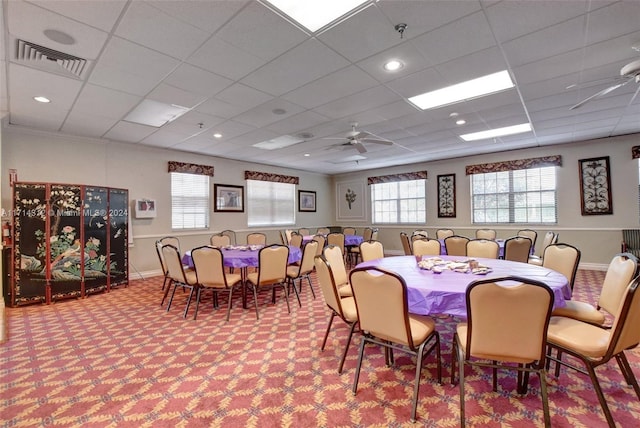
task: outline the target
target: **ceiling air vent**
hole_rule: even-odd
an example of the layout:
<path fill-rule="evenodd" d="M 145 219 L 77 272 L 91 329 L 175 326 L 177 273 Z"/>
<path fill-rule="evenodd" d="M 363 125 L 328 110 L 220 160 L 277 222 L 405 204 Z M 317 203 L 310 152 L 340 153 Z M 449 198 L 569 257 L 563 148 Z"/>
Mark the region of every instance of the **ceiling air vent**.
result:
<path fill-rule="evenodd" d="M 43 68 L 48 71 L 61 73 L 61 74 L 74 76 L 80 78 L 85 70 L 87 64 L 87 60 L 26 41 L 18 39 L 16 41 L 16 51 L 15 59 L 19 62 L 25 64 Z"/>

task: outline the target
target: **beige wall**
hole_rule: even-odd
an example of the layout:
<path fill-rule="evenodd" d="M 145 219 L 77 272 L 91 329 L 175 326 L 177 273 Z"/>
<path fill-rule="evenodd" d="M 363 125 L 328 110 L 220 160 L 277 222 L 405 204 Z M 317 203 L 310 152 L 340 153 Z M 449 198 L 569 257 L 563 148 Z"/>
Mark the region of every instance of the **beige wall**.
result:
<path fill-rule="evenodd" d="M 370 176 L 421 170 L 428 170 L 427 193 L 427 223 L 422 225 L 380 226 L 380 238 L 389 253 L 401 252 L 398 232 L 424 228 L 433 234 L 438 227 L 451 227 L 462 235 L 472 236 L 477 226 L 471 225 L 470 214 L 469 180 L 465 173 L 465 165 L 551 155 L 562 155 L 563 165 L 558 170 L 558 225 L 533 227 L 541 235 L 549 229 L 560 233 L 560 241 L 571 243 L 582 250 L 582 267 L 601 267 L 607 264 L 614 253 L 620 250 L 621 228 L 640 228 L 638 205 L 638 162 L 631 158 L 631 147 L 640 143 L 637 135 L 587 142 L 513 151 L 442 161 L 436 161 L 340 175 L 333 177 L 296 170 L 248 163 L 133 144 L 101 141 L 55 135 L 11 127 L 3 128 L 0 136 L 2 145 L 2 207 L 11 210 L 11 193 L 8 181 L 8 168 L 17 168 L 19 181 L 34 181 L 100 185 L 128 188 L 130 200 L 148 198 L 157 200 L 158 217 L 153 219 L 131 219 L 134 239 L 130 254 L 132 278 L 138 271 L 146 274 L 159 270 L 153 244 L 158 237 L 171 234 L 168 160 L 213 165 L 215 169 L 214 183 L 244 185 L 244 169 L 300 176 L 299 189 L 316 191 L 318 212 L 314 213 L 296 213 L 297 227 L 306 226 L 313 228 L 326 225 L 352 225 L 360 228 L 371 224 L 370 204 L 366 179 Z M 610 155 L 614 215 L 581 216 L 577 159 Z M 177 233 L 186 249 L 206 243 L 210 234 L 227 228 L 239 231 L 242 240 L 248 231 L 246 213 L 212 213 L 210 231 Z M 342 219 L 337 217 L 335 188 L 340 182 L 355 182 L 363 183 L 365 202 L 365 217 L 361 219 Z M 456 173 L 457 217 L 452 219 L 438 219 L 436 208 L 436 175 Z M 506 227 L 495 226 L 501 239 L 511 236 L 521 227 L 517 224 Z M 278 242 L 278 229 L 266 230 L 269 242 Z"/>

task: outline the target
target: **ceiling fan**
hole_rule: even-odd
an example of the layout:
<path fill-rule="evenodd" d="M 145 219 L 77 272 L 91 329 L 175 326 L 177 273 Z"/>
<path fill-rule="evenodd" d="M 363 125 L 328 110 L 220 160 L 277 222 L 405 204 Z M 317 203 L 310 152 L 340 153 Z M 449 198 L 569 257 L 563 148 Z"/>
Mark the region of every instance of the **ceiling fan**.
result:
<path fill-rule="evenodd" d="M 360 153 L 364 153 L 368 151 L 363 143 L 371 143 L 385 145 L 389 146 L 394 144 L 394 142 L 389 140 L 384 139 L 366 131 L 360 131 L 356 129 L 358 125 L 357 123 L 352 123 L 352 130 L 345 135 L 345 137 L 339 138 L 328 138 L 331 139 L 338 139 L 342 140 L 346 138 L 346 142 L 335 144 L 330 148 L 343 148 L 341 149 L 355 148 Z"/>
<path fill-rule="evenodd" d="M 573 110 L 578 108 L 590 101 L 603 96 L 633 81 L 640 84 L 640 60 L 636 60 L 622 67 L 620 71 L 620 77 L 616 83 L 602 90 L 574 105 L 569 110 Z"/>

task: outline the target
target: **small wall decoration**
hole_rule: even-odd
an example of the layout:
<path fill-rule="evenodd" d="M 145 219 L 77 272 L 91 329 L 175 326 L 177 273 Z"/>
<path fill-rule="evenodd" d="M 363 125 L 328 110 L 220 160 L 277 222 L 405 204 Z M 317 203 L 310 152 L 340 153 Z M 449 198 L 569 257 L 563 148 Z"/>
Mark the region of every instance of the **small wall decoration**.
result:
<path fill-rule="evenodd" d="M 438 218 L 456 218 L 456 202 L 455 179 L 455 174 L 437 175 L 438 191 Z"/>
<path fill-rule="evenodd" d="M 135 201 L 135 218 L 155 218 L 157 213 L 156 208 L 156 201 L 149 199 L 139 199 Z"/>
<path fill-rule="evenodd" d="M 244 187 L 242 186 L 227 185 L 221 184 L 214 184 L 215 201 L 214 212 L 244 212 Z"/>
<path fill-rule="evenodd" d="M 582 215 L 592 215 L 613 214 L 610 175 L 609 156 L 604 157 L 579 160 L 579 165 L 581 194 L 581 203 Z"/>
<path fill-rule="evenodd" d="M 298 211 L 303 212 L 316 212 L 316 192 L 312 191 L 298 190 Z"/>
<path fill-rule="evenodd" d="M 336 195 L 337 201 L 337 219 L 360 219 L 365 220 L 365 197 L 363 183 L 361 182 L 355 181 L 353 182 L 345 182 L 337 183 Z"/>

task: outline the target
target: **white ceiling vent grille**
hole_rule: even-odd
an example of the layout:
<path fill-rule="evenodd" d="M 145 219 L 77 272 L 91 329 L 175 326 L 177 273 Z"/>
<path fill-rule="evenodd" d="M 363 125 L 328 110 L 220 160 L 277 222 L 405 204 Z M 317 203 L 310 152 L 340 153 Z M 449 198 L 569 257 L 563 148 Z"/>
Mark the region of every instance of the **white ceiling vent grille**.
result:
<path fill-rule="evenodd" d="M 15 58 L 17 62 L 42 68 L 48 71 L 55 72 L 70 76 L 81 78 L 83 73 L 87 67 L 87 60 L 29 42 L 17 38 L 15 46 L 16 47 Z"/>

